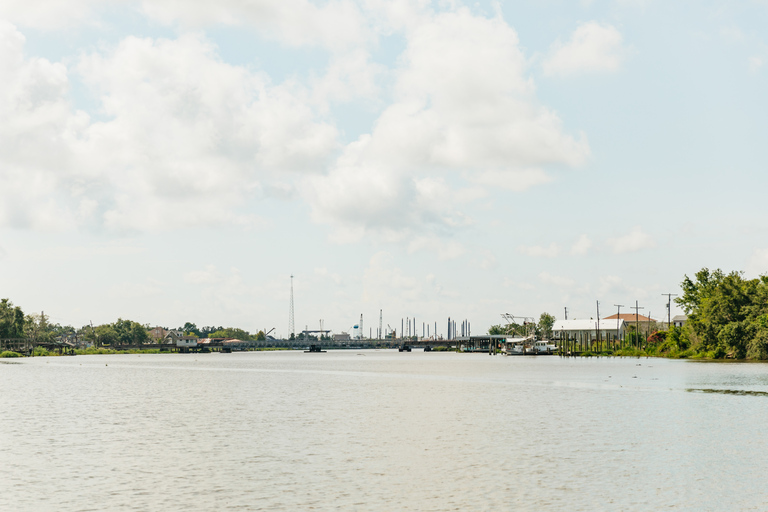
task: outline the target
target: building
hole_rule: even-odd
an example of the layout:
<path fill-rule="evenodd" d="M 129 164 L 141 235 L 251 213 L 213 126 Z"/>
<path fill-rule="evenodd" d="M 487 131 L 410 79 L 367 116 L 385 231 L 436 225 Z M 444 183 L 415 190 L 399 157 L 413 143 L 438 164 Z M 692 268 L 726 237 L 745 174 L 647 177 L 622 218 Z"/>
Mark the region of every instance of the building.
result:
<path fill-rule="evenodd" d="M 608 322 L 612 321 L 615 323 L 618 318 L 625 321 L 627 325 L 633 325 L 637 322 L 641 331 L 647 330 L 649 326 L 653 328 L 658 321 L 643 315 L 632 313 L 623 313 L 619 315 L 614 314 L 601 320 L 601 324 L 604 321 Z"/>
<path fill-rule="evenodd" d="M 597 341 L 598 337 L 598 321 L 594 319 L 590 319 L 580 320 L 577 319 L 573 320 L 557 320 L 552 328 L 553 338 L 557 340 Z M 599 321 L 599 339 L 604 340 L 608 340 L 623 339 L 627 325 L 623 319 L 604 319 Z"/>
<path fill-rule="evenodd" d="M 677 315 L 672 318 L 672 325 L 678 328 L 683 327 L 683 326 L 687 321 L 688 317 L 685 315 Z"/>
<path fill-rule="evenodd" d="M 149 336 L 154 343 L 158 343 L 166 337 L 168 331 L 162 327 L 158 326 L 148 331 Z"/>
<path fill-rule="evenodd" d="M 347 332 L 343 332 L 339 334 L 333 334 L 333 341 L 342 342 L 347 341 L 351 341 L 351 339 L 350 334 L 346 333 Z"/>

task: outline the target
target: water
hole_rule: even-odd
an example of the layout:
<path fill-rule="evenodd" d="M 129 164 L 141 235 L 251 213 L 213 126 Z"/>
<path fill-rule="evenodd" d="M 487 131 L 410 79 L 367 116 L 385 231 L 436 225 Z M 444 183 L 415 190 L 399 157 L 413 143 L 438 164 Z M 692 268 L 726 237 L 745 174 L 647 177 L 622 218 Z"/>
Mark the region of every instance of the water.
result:
<path fill-rule="evenodd" d="M 28 511 L 179 510 L 529 510 L 533 511 L 656 510 L 766 510 L 768 490 L 762 470 L 768 465 L 768 364 L 722 364 L 650 359 L 563 359 L 556 357 L 491 357 L 487 355 L 360 350 L 309 354 L 290 352 L 84 356 L 0 361 L 0 510 Z"/>

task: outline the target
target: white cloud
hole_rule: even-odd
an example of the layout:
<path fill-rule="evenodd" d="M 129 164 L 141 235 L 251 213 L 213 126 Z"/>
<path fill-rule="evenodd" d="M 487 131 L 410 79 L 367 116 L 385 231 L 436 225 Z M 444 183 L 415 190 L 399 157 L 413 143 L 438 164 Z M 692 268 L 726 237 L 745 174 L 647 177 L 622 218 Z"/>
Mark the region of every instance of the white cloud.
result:
<path fill-rule="evenodd" d="M 254 27 L 280 41 L 294 45 L 309 45 L 320 44 L 333 49 L 346 48 L 371 41 L 371 33 L 364 17 L 356 3 L 350 0 L 332 0 L 318 4 L 305 0 L 218 0 L 214 2 L 206 0 L 142 0 L 140 10 L 151 19 L 167 24 L 179 23 L 191 28 L 215 25 L 244 25 Z"/>
<path fill-rule="evenodd" d="M 612 248 L 614 253 L 619 254 L 635 252 L 645 249 L 653 248 L 657 245 L 655 241 L 650 235 L 646 233 L 638 226 L 634 228 L 630 233 L 622 236 L 610 239 L 607 241 L 608 245 Z"/>
<path fill-rule="evenodd" d="M 0 225 L 46 230 L 63 229 L 73 226 L 77 219 L 77 201 L 69 200 L 62 191 L 70 186 L 66 170 L 73 158 L 68 146 L 87 123 L 87 115 L 73 111 L 67 98 L 69 86 L 66 67 L 40 58 L 27 58 L 24 52 L 25 37 L 12 25 L 0 20 L 0 96 L 0 183 Z"/>
<path fill-rule="evenodd" d="M 751 56 L 748 60 L 750 72 L 754 73 L 758 71 L 764 64 L 764 59 L 759 56 Z"/>
<path fill-rule="evenodd" d="M 592 246 L 592 242 L 586 234 L 582 234 L 576 242 L 571 246 L 570 253 L 573 255 L 584 255 L 588 253 Z"/>
<path fill-rule="evenodd" d="M 335 127 L 318 120 L 307 101 L 308 91 L 290 84 L 273 86 L 263 74 L 221 62 L 212 43 L 197 35 L 184 35 L 175 40 L 127 38 L 113 49 L 84 56 L 76 67 L 84 82 L 101 101 L 103 121 L 94 122 L 83 113 L 74 111 L 69 103 L 67 69 L 61 64 L 23 56 L 24 37 L 10 24 L 0 24 L 0 66 L 4 79 L 0 85 L 0 178 L 0 224 L 38 229 L 61 229 L 82 224 L 102 225 L 115 230 L 161 230 L 184 226 L 221 225 L 261 226 L 264 220 L 239 211 L 254 193 L 270 189 L 269 181 L 283 182 L 287 173 L 318 172 L 337 148 Z"/>
<path fill-rule="evenodd" d="M 48 30 L 73 27 L 81 25 L 104 25 L 100 15 L 103 10 L 121 8 L 142 14 L 154 22 L 166 25 L 179 25 L 187 30 L 213 26 L 246 26 L 255 28 L 268 37 L 290 45 L 319 45 L 336 50 L 358 46 L 373 41 L 374 34 L 356 3 L 351 0 L 334 0 L 319 4 L 306 0 L 134 0 L 38 0 L 31 2 L 16 0 L 4 0 L 0 5 L 0 17 L 22 26 Z"/>
<path fill-rule="evenodd" d="M 305 187 L 305 197 L 312 205 L 315 220 L 340 225 L 348 238 L 356 238 L 368 231 L 402 232 L 417 228 L 450 229 L 466 224 L 460 207 L 485 194 L 479 189 L 458 194 L 443 176 L 461 176 L 473 183 L 522 190 L 550 179 L 540 167 L 552 164 L 576 166 L 584 162 L 590 153 L 583 134 L 578 140 L 562 132 L 562 122 L 555 113 L 537 103 L 532 82 L 526 75 L 527 63 L 514 30 L 501 20 L 472 16 L 466 8 L 422 18 L 420 25 L 410 27 L 406 35 L 408 43 L 397 70 L 394 102 L 385 109 L 375 123 L 373 130 L 348 146 L 328 175 L 309 180 Z"/>
<path fill-rule="evenodd" d="M 37 0 L 33 2 L 21 0 L 3 0 L 0 4 L 0 19 L 4 19 L 22 26 L 48 30 L 74 26 L 85 23 L 90 24 L 96 24 L 95 14 L 99 6 L 123 2 L 107 0 L 68 0 L 64 2 L 57 0 Z"/>
<path fill-rule="evenodd" d="M 623 45 L 623 38 L 620 32 L 614 27 L 610 25 L 603 25 L 595 21 L 590 21 L 579 26 L 573 33 L 568 41 L 564 43 L 559 40 L 553 43 L 542 65 L 543 70 L 546 75 L 565 76 L 588 72 L 616 71 L 624 59 L 626 51 Z"/>
<path fill-rule="evenodd" d="M 543 257 L 548 258 L 553 258 L 558 256 L 560 252 L 560 248 L 557 244 L 553 242 L 548 247 L 538 246 L 519 246 L 518 250 L 522 253 L 532 257 L 539 258 Z"/>

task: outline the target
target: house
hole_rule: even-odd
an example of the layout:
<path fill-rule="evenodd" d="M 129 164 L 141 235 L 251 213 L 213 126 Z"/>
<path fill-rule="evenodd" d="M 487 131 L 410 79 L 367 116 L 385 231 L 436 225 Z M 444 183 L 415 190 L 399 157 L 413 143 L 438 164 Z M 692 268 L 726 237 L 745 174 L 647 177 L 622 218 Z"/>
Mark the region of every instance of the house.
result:
<path fill-rule="evenodd" d="M 198 344 L 198 338 L 194 336 L 179 336 L 176 341 L 176 347 L 196 347 Z"/>
<path fill-rule="evenodd" d="M 559 340 L 569 340 L 592 341 L 598 339 L 598 321 L 594 319 L 585 319 L 583 320 L 575 319 L 573 320 L 559 320 L 554 323 L 552 330 L 553 338 Z M 599 339 L 604 340 L 623 339 L 627 324 L 622 318 L 617 321 L 614 317 L 613 321 L 605 319 L 599 321 Z"/>
<path fill-rule="evenodd" d="M 153 328 L 148 331 L 149 336 L 154 343 L 158 343 L 166 337 L 168 331 L 162 327 L 158 326 Z"/>
<path fill-rule="evenodd" d="M 348 341 L 346 342 L 351 341 L 351 339 L 350 334 L 346 333 L 347 332 L 343 332 L 339 334 L 333 334 L 333 341 L 341 342 Z"/>
<path fill-rule="evenodd" d="M 178 330 L 171 329 L 171 330 L 166 331 L 166 333 L 162 340 L 162 343 L 169 344 L 176 344 L 178 340 L 183 337 L 183 333 Z"/>
<path fill-rule="evenodd" d="M 672 325 L 678 328 L 683 327 L 683 326 L 687 321 L 688 317 L 685 315 L 677 315 L 672 318 Z"/>
<path fill-rule="evenodd" d="M 623 320 L 628 325 L 635 325 L 636 321 L 641 331 L 647 330 L 650 327 L 655 327 L 657 320 L 651 318 L 643 315 L 632 313 L 623 313 L 619 315 L 615 314 L 604 318 L 600 321 L 610 322 L 612 321 L 615 323 L 617 319 Z"/>

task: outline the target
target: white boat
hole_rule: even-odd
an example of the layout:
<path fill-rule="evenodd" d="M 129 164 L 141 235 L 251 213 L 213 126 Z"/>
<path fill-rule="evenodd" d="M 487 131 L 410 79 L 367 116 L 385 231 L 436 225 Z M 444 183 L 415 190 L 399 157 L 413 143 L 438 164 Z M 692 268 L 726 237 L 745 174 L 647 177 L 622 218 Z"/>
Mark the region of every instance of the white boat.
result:
<path fill-rule="evenodd" d="M 556 345 L 545 340 L 538 340 L 533 343 L 531 348 L 531 352 L 537 354 L 553 354 L 558 350 Z"/>
<path fill-rule="evenodd" d="M 523 355 L 531 353 L 531 344 L 533 341 L 533 336 L 527 337 L 513 337 L 505 338 L 502 344 L 501 352 L 506 355 Z"/>

